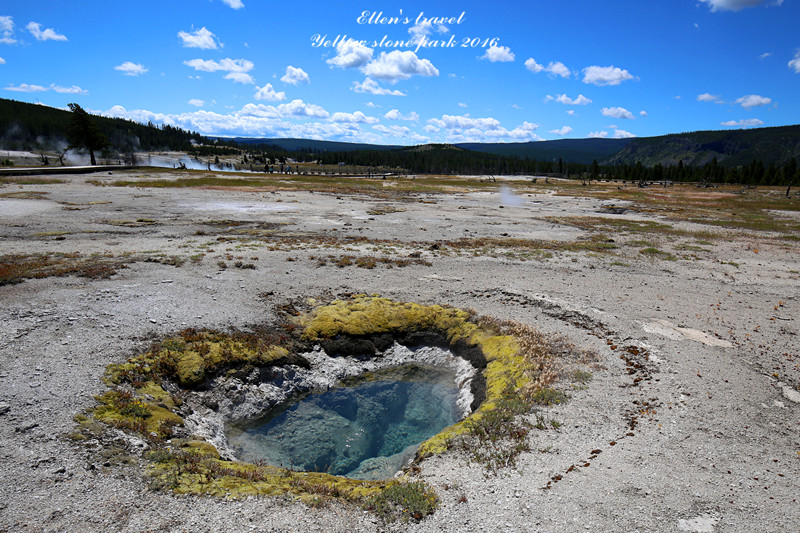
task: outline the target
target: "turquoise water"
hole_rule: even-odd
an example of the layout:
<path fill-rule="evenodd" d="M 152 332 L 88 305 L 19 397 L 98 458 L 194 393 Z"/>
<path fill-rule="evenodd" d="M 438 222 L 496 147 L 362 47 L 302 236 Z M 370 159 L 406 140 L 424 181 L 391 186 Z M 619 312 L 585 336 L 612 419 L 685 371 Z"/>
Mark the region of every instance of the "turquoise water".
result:
<path fill-rule="evenodd" d="M 453 373 L 430 367 L 406 366 L 363 375 L 346 383 L 341 387 L 318 393 L 314 393 L 270 411 L 261 419 L 244 426 L 228 428 L 228 440 L 240 459 L 247 461 L 264 460 L 269 464 L 305 471 L 318 471 L 360 479 L 384 479 L 390 477 L 412 459 L 420 443 L 459 420 L 459 412 L 456 403 L 458 393 Z"/>

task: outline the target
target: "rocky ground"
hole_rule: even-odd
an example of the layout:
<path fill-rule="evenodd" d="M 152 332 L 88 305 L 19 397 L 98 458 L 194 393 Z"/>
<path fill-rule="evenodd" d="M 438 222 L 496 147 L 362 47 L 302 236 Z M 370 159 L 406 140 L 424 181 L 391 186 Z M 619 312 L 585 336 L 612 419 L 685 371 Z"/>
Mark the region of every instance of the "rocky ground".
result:
<path fill-rule="evenodd" d="M 0 256 L 51 263 L 50 275 L 0 287 L 0 531 L 627 531 L 792 531 L 800 525 L 800 351 L 798 347 L 798 241 L 770 232 L 726 229 L 696 221 L 667 220 L 668 210 L 647 209 L 615 199 L 555 194 L 556 189 L 509 182 L 516 194 L 482 184 L 441 192 L 377 195 L 360 192 L 302 192 L 286 184 L 272 188 L 156 188 L 104 186 L 119 178 L 152 177 L 143 172 L 66 176 L 61 183 L 0 184 Z M 523 455 L 517 468 L 492 476 L 455 451 L 423 461 L 420 477 L 437 489 L 442 508 L 420 523 L 386 525 L 362 510 L 337 504 L 316 510 L 286 498 L 251 498 L 235 502 L 152 491 L 136 456 L 64 438 L 74 427 L 73 416 L 94 406 L 105 367 L 145 348 L 152 340 L 187 327 L 240 328 L 275 320 L 275 307 L 291 299 L 371 292 L 400 301 L 449 304 L 561 334 L 599 356 L 589 381 L 561 383 L 570 400 L 539 413 L 560 427 L 530 433 L 532 452 Z M 617 225 L 590 227 L 579 222 L 599 217 Z M 796 218 L 796 208 L 772 212 L 775 218 Z M 651 225 L 644 235 L 631 229 L 655 221 L 672 229 Z M 542 246 L 521 245 L 522 240 L 550 243 Z M 612 242 L 616 248 L 587 245 Z"/>

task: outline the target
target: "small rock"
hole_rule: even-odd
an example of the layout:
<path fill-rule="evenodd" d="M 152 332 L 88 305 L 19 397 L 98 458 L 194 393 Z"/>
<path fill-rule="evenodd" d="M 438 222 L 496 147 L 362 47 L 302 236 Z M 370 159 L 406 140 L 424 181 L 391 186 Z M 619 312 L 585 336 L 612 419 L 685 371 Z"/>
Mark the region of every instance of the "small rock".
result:
<path fill-rule="evenodd" d="M 8 403 L 4 402 L 0 402 L 0 415 L 4 415 L 4 414 L 8 413 L 11 407 Z"/>

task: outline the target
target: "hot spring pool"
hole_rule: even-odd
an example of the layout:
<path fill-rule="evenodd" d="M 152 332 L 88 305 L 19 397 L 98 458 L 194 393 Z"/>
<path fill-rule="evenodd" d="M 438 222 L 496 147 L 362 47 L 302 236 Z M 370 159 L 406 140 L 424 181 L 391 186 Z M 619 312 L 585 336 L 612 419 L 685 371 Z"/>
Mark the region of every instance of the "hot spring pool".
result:
<path fill-rule="evenodd" d="M 259 461 L 296 470 L 325 472 L 357 479 L 376 480 L 390 477 L 412 459 L 419 444 L 460 419 L 460 413 L 456 403 L 458 391 L 454 373 L 440 368 L 412 365 L 368 373 L 346 381 L 342 386 L 322 392 L 309 394 L 271 410 L 261 418 L 242 425 L 232 425 L 227 428 L 228 442 L 240 460 L 251 462 Z"/>

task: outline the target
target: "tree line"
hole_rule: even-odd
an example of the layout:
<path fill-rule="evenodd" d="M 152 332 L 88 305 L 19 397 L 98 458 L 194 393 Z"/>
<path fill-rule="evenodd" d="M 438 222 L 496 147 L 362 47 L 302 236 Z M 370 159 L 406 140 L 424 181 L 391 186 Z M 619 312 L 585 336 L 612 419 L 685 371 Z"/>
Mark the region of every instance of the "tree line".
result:
<path fill-rule="evenodd" d="M 790 185 L 800 180 L 800 169 L 796 160 L 792 158 L 782 165 L 753 160 L 748 165 L 726 166 L 718 163 L 716 158 L 704 165 L 684 165 L 683 160 L 674 165 L 662 165 L 646 166 L 639 162 L 632 164 L 601 165 L 595 160 L 591 164 L 571 163 L 560 158 L 554 161 L 498 155 L 468 150 L 448 145 L 427 145 L 388 151 L 367 150 L 363 151 L 329 152 L 315 155 L 321 164 L 332 164 L 343 163 L 350 166 L 359 166 L 390 170 L 401 169 L 409 173 L 422 174 L 499 175 L 539 175 L 555 177 L 569 177 L 585 180 L 605 179 L 638 182 L 660 182 L 664 181 L 754 185 Z"/>
<path fill-rule="evenodd" d="M 70 106 L 71 112 L 44 106 L 4 99 L 0 99 L 0 146 L 7 150 L 48 151 L 62 151 L 68 142 L 67 135 L 74 116 L 74 109 Z M 166 150 L 187 151 L 195 144 L 204 144 L 209 141 L 198 133 L 167 125 L 142 124 L 126 119 L 102 117 L 86 113 L 90 120 L 101 134 L 107 138 L 107 148 L 118 152 Z"/>

